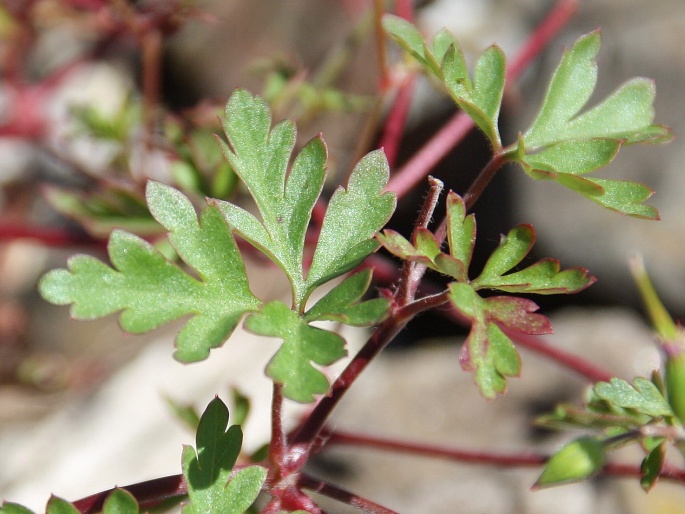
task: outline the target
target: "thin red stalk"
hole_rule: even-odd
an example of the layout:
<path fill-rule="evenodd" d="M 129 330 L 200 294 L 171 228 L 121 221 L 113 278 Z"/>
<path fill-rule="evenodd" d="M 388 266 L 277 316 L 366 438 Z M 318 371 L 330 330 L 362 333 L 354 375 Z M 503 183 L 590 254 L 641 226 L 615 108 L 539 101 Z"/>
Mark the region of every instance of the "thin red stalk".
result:
<path fill-rule="evenodd" d="M 397 335 L 412 318 L 421 312 L 442 305 L 448 301 L 448 296 L 446 292 L 436 295 L 422 298 L 395 310 L 391 316 L 377 327 L 369 339 L 334 382 L 327 396 L 321 399 L 301 426 L 295 433 L 292 439 L 292 445 L 307 445 L 310 449 L 317 444 L 316 439 L 332 411 L 356 379 L 385 346 Z"/>
<path fill-rule="evenodd" d="M 396 192 L 400 198 L 404 196 L 426 177 L 438 162 L 465 137 L 475 124 L 463 111 L 455 115 L 402 167 L 393 176 L 385 189 Z M 559 0 L 545 18 L 537 27 L 527 40 L 523 47 L 512 60 L 512 64 L 508 69 L 506 77 L 508 84 L 514 82 L 528 65 L 571 18 L 577 8 L 578 0 Z"/>
<path fill-rule="evenodd" d="M 335 444 L 357 446 L 377 449 L 383 451 L 391 451 L 464 462 L 472 464 L 479 464 L 510 468 L 537 467 L 542 465 L 551 457 L 547 455 L 528 452 L 515 454 L 507 454 L 495 452 L 486 452 L 452 448 L 426 444 L 395 440 L 372 436 L 361 435 L 338 430 L 328 433 L 327 444 Z M 605 476 L 628 477 L 640 477 L 642 474 L 639 466 L 617 463 L 607 463 L 600 473 Z M 685 471 L 666 464 L 660 473 L 660 478 L 685 483 Z"/>
<path fill-rule="evenodd" d="M 608 382 L 615 375 L 595 364 L 580 357 L 553 346 L 540 336 L 533 336 L 505 329 L 504 331 L 517 345 L 528 349 L 588 379 L 593 382 L 598 382 L 603 381 Z"/>
<path fill-rule="evenodd" d="M 383 134 L 379 143 L 379 148 L 383 149 L 386 155 L 390 168 L 393 168 L 396 162 L 412 98 L 416 77 L 416 75 L 412 74 L 407 76 L 400 85 L 398 89 L 391 109 L 386 121 Z"/>
<path fill-rule="evenodd" d="M 378 58 L 378 63 L 380 74 L 380 89 L 385 90 L 389 83 L 389 72 L 387 58 L 387 47 L 385 33 L 383 29 L 381 20 L 384 12 L 384 0 L 374 0 L 374 21 L 376 40 L 376 50 Z"/>
<path fill-rule="evenodd" d="M 328 434 L 327 444 L 334 444 L 358 446 L 374 448 L 379 450 L 399 452 L 471 463 L 486 464 L 505 467 L 536 467 L 541 465 L 547 460 L 548 456 L 533 453 L 505 454 L 496 452 L 478 451 L 452 448 L 448 448 L 443 446 L 396 440 L 379 437 L 356 434 L 348 432 L 335 430 Z"/>
<path fill-rule="evenodd" d="M 283 403 L 282 384 L 274 382 L 273 387 L 271 421 L 272 425 L 271 430 L 271 437 L 269 449 L 269 460 L 271 467 L 271 472 L 277 472 L 282 465 L 287 445 L 286 435 L 283 429 L 283 424 L 282 407 Z"/>
<path fill-rule="evenodd" d="M 425 271 L 425 265 L 422 265 L 415 261 L 405 260 L 402 267 L 401 278 L 396 297 L 397 305 L 403 306 L 414 300 L 419 283 Z M 430 187 L 429 192 L 423 204 L 415 225 L 412 236 L 412 243 L 416 245 L 416 239 L 418 230 L 427 228 L 433 216 L 433 214 L 444 185 L 441 181 L 429 176 L 429 181 Z"/>
<path fill-rule="evenodd" d="M 373 514 L 398 514 L 397 512 L 382 506 L 374 502 L 326 482 L 317 479 L 305 474 L 300 477 L 299 486 L 305 489 L 330 497 L 343 503 L 360 509 L 365 512 Z"/>

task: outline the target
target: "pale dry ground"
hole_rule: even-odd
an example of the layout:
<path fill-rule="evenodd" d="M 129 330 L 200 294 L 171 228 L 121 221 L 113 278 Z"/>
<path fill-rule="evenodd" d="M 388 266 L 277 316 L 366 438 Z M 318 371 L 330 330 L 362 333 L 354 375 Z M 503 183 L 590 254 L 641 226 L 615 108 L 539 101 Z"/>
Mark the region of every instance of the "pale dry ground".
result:
<path fill-rule="evenodd" d="M 276 344 L 239 333 L 206 363 L 183 367 L 171 359 L 173 333 L 165 329 L 145 338 L 120 335 L 113 317 L 103 322 L 79 323 L 69 321 L 66 310 L 44 305 L 30 292 L 41 269 L 63 265 L 65 254 L 47 256 L 39 247 L 16 245 L 4 248 L 0 281 L 5 297 L 31 298 L 26 329 L 33 353 L 23 361 L 22 373 L 42 386 L 0 385 L 0 498 L 25 502 L 39 512 L 51 491 L 72 499 L 112 486 L 179 472 L 180 445 L 193 439 L 164 405 L 163 394 L 202 406 L 217 392 L 226 399 L 229 385 L 240 384 L 254 399 L 258 412 L 246 429 L 249 445 L 256 446 L 266 437 L 269 384 L 259 372 Z M 533 447 L 549 452 L 563 442 L 559 436 L 536 440 L 530 428 L 531 412 L 558 399 L 577 401 L 585 382 L 525 352 L 523 378 L 513 380 L 510 395 L 490 403 L 479 398 L 470 378 L 459 369 L 455 336 L 423 344 L 409 352 L 390 354 L 376 363 L 336 413 L 335 425 L 341 428 L 476 448 L 493 447 L 509 451 Z M 335 481 L 404 513 L 541 513 L 661 514 L 682 512 L 685 496 L 682 488 L 662 484 L 645 496 L 634 481 L 606 480 L 535 493 L 527 491 L 536 476 L 535 471 L 506 471 L 337 447 L 328 459 Z M 564 193 L 554 198 L 555 216 L 549 216 L 547 194 L 561 189 L 548 184 L 517 183 L 518 216 L 539 228 L 539 243 L 566 265 L 586 265 L 601 278 L 598 287 L 618 305 L 633 294 L 624 272 L 626 251 L 636 249 L 647 254 L 647 263 L 671 304 L 684 309 L 683 209 L 682 144 L 678 139 L 668 147 L 628 151 L 609 172 L 642 180 L 658 191 L 653 203 L 662 209 L 663 219 L 659 224 L 621 218 Z M 605 47 L 600 58 L 600 88 L 603 94 L 634 74 L 657 79 L 657 119 L 681 132 L 685 102 L 685 40 L 685 12 L 681 0 L 601 0 L 583 3 L 580 15 L 516 90 L 519 99 L 541 88 L 562 47 L 601 24 Z M 227 18 L 249 20 L 211 38 L 211 31 L 189 36 L 189 56 L 199 67 L 189 72 L 205 85 L 204 93 L 224 98 L 233 87 L 258 83 L 230 58 L 256 58 L 276 45 L 289 55 L 300 54 L 306 62 L 316 61 L 341 32 L 344 15 L 337 4 L 311 0 L 260 2 L 222 2 Z M 648 373 L 656 358 L 649 331 L 635 314 L 618 308 L 563 311 L 553 317 L 556 334 L 550 341 L 596 361 L 625 378 Z M 512 1 L 464 2 L 445 0 L 426 10 L 425 28 L 450 23 L 474 50 L 496 40 L 513 52 L 540 11 L 540 0 L 519 0 L 524 10 L 514 11 Z M 358 119 L 346 118 L 303 130 L 303 137 L 323 130 L 334 160 L 343 169 L 359 129 Z M 344 79 L 359 93 L 375 87 L 360 58 L 356 74 Z M 281 283 L 263 270 L 254 275 L 273 298 L 286 294 Z M 11 331 L 23 313 L 6 301 L 0 313 L 0 324 Z M 508 102 L 509 116 L 530 119 L 534 113 L 513 98 Z M 594 236 L 587 239 L 579 224 L 559 225 L 580 213 Z M 197 58 L 202 51 L 215 61 Z M 335 465 L 347 471 L 335 475 Z"/>

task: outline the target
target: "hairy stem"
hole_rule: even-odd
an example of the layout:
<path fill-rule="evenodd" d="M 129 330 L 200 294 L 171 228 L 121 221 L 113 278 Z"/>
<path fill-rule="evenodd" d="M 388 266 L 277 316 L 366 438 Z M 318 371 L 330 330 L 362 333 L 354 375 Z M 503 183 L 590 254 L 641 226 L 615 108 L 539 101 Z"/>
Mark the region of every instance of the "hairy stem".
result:
<path fill-rule="evenodd" d="M 382 506 L 365 498 L 323 481 L 317 479 L 305 474 L 300 477 L 299 484 L 302 488 L 330 497 L 343 503 L 360 509 L 366 512 L 374 514 L 398 514 L 397 512 Z"/>
<path fill-rule="evenodd" d="M 426 266 L 414 261 L 405 260 L 402 267 L 400 282 L 396 297 L 397 306 L 403 306 L 414 300 L 418 286 L 426 270 Z M 423 204 L 415 225 L 412 237 L 412 243 L 416 244 L 416 237 L 418 230 L 427 228 L 433 216 L 440 195 L 443 189 L 444 185 L 441 181 L 430 176 L 428 180 L 430 185 L 428 194 Z"/>

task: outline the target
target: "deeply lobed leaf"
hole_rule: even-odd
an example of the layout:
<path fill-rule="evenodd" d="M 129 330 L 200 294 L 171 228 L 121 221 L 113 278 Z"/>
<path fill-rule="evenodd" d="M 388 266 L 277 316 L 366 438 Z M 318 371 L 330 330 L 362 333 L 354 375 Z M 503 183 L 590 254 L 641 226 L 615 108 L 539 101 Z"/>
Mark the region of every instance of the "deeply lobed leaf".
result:
<path fill-rule="evenodd" d="M 236 473 L 232 471 L 242 445 L 242 432 L 239 425 L 233 425 L 227 428 L 230 413 L 224 404 L 218 397 L 212 400 L 201 417 L 196 436 L 197 451 L 188 445 L 183 448 L 182 465 L 188 489 L 189 502 L 183 506 L 183 514 L 204 514 L 210 512 L 220 512 L 226 514 L 242 514 L 253 504 L 266 478 L 267 470 L 259 466 L 247 466 Z"/>
<path fill-rule="evenodd" d="M 150 244 L 134 235 L 121 231 L 113 232 L 107 247 L 113 268 L 90 256 L 78 255 L 68 260 L 68 270 L 53 270 L 44 276 L 38 287 L 46 300 L 59 305 L 72 304 L 71 313 L 76 319 L 93 319 L 121 311 L 120 322 L 123 329 L 133 333 L 143 333 L 186 315 L 193 315 L 180 332 L 176 341 L 176 358 L 187 363 L 207 358 L 211 348 L 218 347 L 231 333 L 245 312 L 257 309 L 259 302 L 250 291 L 242 260 L 230 231 L 219 211 L 213 206 L 206 207 L 198 218 L 188 199 L 176 190 L 155 182 L 149 182 L 147 189 L 148 204 L 153 215 L 169 232 L 169 238 L 182 259 L 196 271 L 199 281 L 166 259 Z"/>
<path fill-rule="evenodd" d="M 296 129 L 292 122 L 284 120 L 271 129 L 271 114 L 265 100 L 238 89 L 230 98 L 222 121 L 230 146 L 220 141 L 223 152 L 235 171 L 247 186 L 259 210 L 261 220 L 239 207 L 224 201 L 215 202 L 234 230 L 273 260 L 287 275 L 292 287 L 294 305 L 302 308 L 315 287 L 352 269 L 378 247 L 372 236 L 387 222 L 395 207 L 395 194 L 382 192 L 388 180 L 388 164 L 382 151 L 372 152 L 359 162 L 350 177 L 347 190 L 339 189 L 333 195 L 326 213 L 311 267 L 306 278 L 303 268 L 304 242 L 312 211 L 322 189 L 326 173 L 327 151 L 322 138 L 314 138 L 300 151 L 288 174 L 288 165 L 295 140 Z"/>
<path fill-rule="evenodd" d="M 613 93 L 591 109 L 581 112 L 595 89 L 597 78 L 596 57 L 602 44 L 599 32 L 593 32 L 578 39 L 564 55 L 551 80 L 540 110 L 528 131 L 519 139 L 518 147 L 510 154 L 533 179 L 553 179 L 561 184 L 580 193 L 603 206 L 631 216 L 648 219 L 658 219 L 658 212 L 653 207 L 642 204 L 653 194 L 645 185 L 627 181 L 582 178 L 577 176 L 607 165 L 613 160 L 621 146 L 645 142 L 660 143 L 670 140 L 670 131 L 664 127 L 653 124 L 655 88 L 651 80 L 637 77 L 626 82 Z"/>
<path fill-rule="evenodd" d="M 630 409 L 634 409 L 639 413 L 645 414 L 652 417 L 673 416 L 673 412 L 669 404 L 656 387 L 650 380 L 640 377 L 634 379 L 632 386 L 624 380 L 617 378 L 612 378 L 610 382 L 599 382 L 594 387 L 594 392 L 600 398 L 622 408 Z"/>
<path fill-rule="evenodd" d="M 323 366 L 329 365 L 346 356 L 345 343 L 343 338 L 332 332 L 311 326 L 301 317 L 279 301 L 274 301 L 263 306 L 260 312 L 252 314 L 246 319 L 245 326 L 249 331 L 259 335 L 278 337 L 283 339 L 283 344 L 268 364 L 266 373 L 277 382 L 283 384 L 283 395 L 300 403 L 308 403 L 315 400 L 315 395 L 324 394 L 328 391 L 329 385 L 326 376 L 311 364 L 314 363 Z"/>

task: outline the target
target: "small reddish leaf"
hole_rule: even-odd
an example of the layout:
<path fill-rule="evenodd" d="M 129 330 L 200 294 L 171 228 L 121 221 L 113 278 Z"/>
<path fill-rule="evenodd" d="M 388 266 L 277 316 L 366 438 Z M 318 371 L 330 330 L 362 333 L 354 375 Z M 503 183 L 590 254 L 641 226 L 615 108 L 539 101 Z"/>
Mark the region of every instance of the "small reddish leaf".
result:
<path fill-rule="evenodd" d="M 533 301 L 522 298 L 502 296 L 497 296 L 485 299 L 489 316 L 505 326 L 527 334 L 536 335 L 549 334 L 553 332 L 550 320 L 546 316 L 539 314 L 533 314 L 540 308 Z"/>

